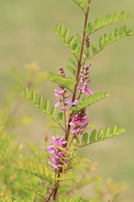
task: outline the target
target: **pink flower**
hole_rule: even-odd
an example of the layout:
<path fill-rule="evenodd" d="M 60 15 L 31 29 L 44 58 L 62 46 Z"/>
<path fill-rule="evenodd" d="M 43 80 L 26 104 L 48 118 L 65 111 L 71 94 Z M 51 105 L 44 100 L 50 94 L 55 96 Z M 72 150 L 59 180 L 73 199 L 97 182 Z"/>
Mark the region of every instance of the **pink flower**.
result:
<path fill-rule="evenodd" d="M 86 92 L 87 95 L 92 95 L 92 91 L 89 89 L 88 88 L 88 83 L 90 82 L 89 78 L 88 74 L 89 76 L 89 67 L 92 65 L 90 64 L 88 65 L 83 67 L 82 71 L 81 69 L 80 78 L 80 83 L 81 83 L 79 87 L 78 86 L 78 91 L 79 89 L 80 93 Z"/>
<path fill-rule="evenodd" d="M 87 118 L 84 118 L 86 114 L 86 109 L 83 109 L 81 110 L 77 113 L 74 113 L 72 121 L 69 123 L 71 126 L 74 126 L 74 129 L 70 130 L 70 132 L 74 133 L 74 137 L 77 137 L 78 135 L 82 135 L 85 129 L 88 125 L 88 122 L 91 120 Z"/>
<path fill-rule="evenodd" d="M 58 107 L 62 101 L 63 100 L 59 100 L 54 106 L 54 107 Z"/>
<path fill-rule="evenodd" d="M 88 83 L 91 81 L 89 80 L 87 81 L 86 81 L 80 84 L 80 87 L 79 85 L 78 90 L 80 90 L 82 92 L 86 92 L 87 95 L 92 95 L 92 91 L 89 89 L 88 88 Z"/>
<path fill-rule="evenodd" d="M 47 147 L 48 154 L 49 153 L 53 155 L 47 158 L 49 158 L 49 162 L 48 163 L 52 166 L 56 173 L 59 173 L 60 171 L 60 166 L 61 168 L 64 163 L 66 164 L 68 162 L 67 157 L 69 157 L 67 153 L 67 152 L 63 151 L 65 150 L 60 150 L 62 149 L 55 147 L 58 146 L 62 147 L 67 151 L 67 149 L 66 145 L 67 141 L 64 141 L 64 137 L 58 136 L 58 134 L 55 138 L 55 136 L 52 137 L 53 141 L 51 143 L 50 141 L 50 146 Z"/>
<path fill-rule="evenodd" d="M 73 103 L 71 99 L 66 100 L 65 103 L 65 104 L 69 106 L 76 105 L 78 104 L 78 99 L 76 97 L 74 101 L 73 100 Z"/>
<path fill-rule="evenodd" d="M 85 91 L 87 95 L 92 95 L 92 91 L 88 89 L 85 90 Z"/>
<path fill-rule="evenodd" d="M 65 112 L 68 111 L 66 108 L 61 108 L 61 111 Z"/>

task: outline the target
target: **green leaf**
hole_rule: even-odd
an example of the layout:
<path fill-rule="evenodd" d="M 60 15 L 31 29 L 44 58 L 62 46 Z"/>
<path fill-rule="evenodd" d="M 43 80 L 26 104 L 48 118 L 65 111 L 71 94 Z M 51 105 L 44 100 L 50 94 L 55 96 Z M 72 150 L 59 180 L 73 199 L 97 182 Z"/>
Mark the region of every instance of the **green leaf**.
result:
<path fill-rule="evenodd" d="M 89 50 L 88 49 L 84 49 L 84 55 L 85 55 L 87 60 L 92 58 L 90 55 Z"/>
<path fill-rule="evenodd" d="M 108 45 L 109 44 L 108 39 L 108 37 L 105 33 L 104 35 L 104 41 L 105 45 Z"/>
<path fill-rule="evenodd" d="M 54 116 L 56 112 L 56 109 L 53 105 L 50 112 L 50 116 L 53 117 Z"/>
<path fill-rule="evenodd" d="M 78 50 L 79 44 L 78 43 L 74 43 L 72 46 L 72 50 L 70 50 L 74 53 Z"/>
<path fill-rule="evenodd" d="M 38 100 L 38 104 L 40 108 L 42 105 L 43 100 L 42 96 L 39 96 Z"/>
<path fill-rule="evenodd" d="M 87 143 L 88 139 L 88 133 L 84 133 L 82 136 L 82 142 Z"/>
<path fill-rule="evenodd" d="M 88 4 L 87 0 L 86 1 L 80 0 L 73 0 L 82 10 L 84 13 L 85 15 L 85 8 L 86 10 L 89 6 L 90 8 L 90 4 Z"/>
<path fill-rule="evenodd" d="M 69 29 L 67 28 L 64 33 L 63 36 L 65 41 L 68 37 L 69 31 Z"/>
<path fill-rule="evenodd" d="M 16 89 L 19 93 L 21 96 L 25 97 L 25 96 L 24 92 L 20 91 L 20 86 L 16 83 L 14 83 L 14 85 Z"/>
<path fill-rule="evenodd" d="M 67 77 L 65 78 L 57 74 L 50 72 L 49 73 L 49 80 L 59 84 L 62 85 L 68 89 L 72 91 L 74 88 L 74 84 L 75 86 L 76 81 L 69 77 Z"/>
<path fill-rule="evenodd" d="M 44 104 L 44 110 L 47 111 L 49 110 L 50 103 L 48 99 L 47 99 Z"/>
<path fill-rule="evenodd" d="M 44 111 L 48 119 L 50 124 L 49 123 L 49 127 L 51 125 L 55 126 L 53 127 L 51 127 L 52 131 L 54 127 L 56 128 L 60 128 L 59 127 L 63 130 L 65 130 L 63 126 L 59 123 L 58 123 L 54 117 L 54 116 L 56 112 L 56 108 L 54 106 L 52 107 L 50 112 L 48 111 L 49 109 L 49 100 L 46 100 L 44 104 L 44 107 L 42 107 L 43 100 L 41 95 L 38 99 L 38 102 L 36 102 L 32 100 L 30 99 L 32 98 L 29 98 L 29 102 L 30 100 L 34 105 L 35 106 L 39 108 L 40 108 L 40 109 L 43 113 Z M 71 82 L 73 80 L 70 78 L 66 78 L 69 83 L 68 87 L 70 87 L 70 89 L 73 84 L 73 82 Z M 20 95 L 24 97 L 25 97 L 24 93 L 20 91 L 20 87 L 17 85 L 15 85 L 18 90 Z M 66 80 L 64 81 L 63 80 L 61 84 L 65 84 L 66 87 L 68 85 L 65 83 L 66 81 Z"/>
<path fill-rule="evenodd" d="M 31 190 L 38 195 L 43 199 L 45 198 L 45 195 L 44 190 L 41 189 L 41 187 L 38 187 L 40 186 L 32 183 L 27 182 L 25 186 L 26 188 Z"/>
<path fill-rule="evenodd" d="M 109 14 L 104 18 L 107 20 L 107 24 L 109 24 L 114 23 L 113 16 L 115 13 L 111 13 L 113 14 Z"/>
<path fill-rule="evenodd" d="M 73 158 L 71 162 L 71 165 L 74 164 L 84 163 L 82 162 L 87 163 L 91 162 L 91 160 L 85 157 L 79 157 L 77 156 Z"/>
<path fill-rule="evenodd" d="M 61 177 L 56 178 L 56 180 L 64 181 L 65 180 L 75 180 L 77 176 L 71 173 L 64 173 L 66 174 L 63 173 L 59 176 Z"/>
<path fill-rule="evenodd" d="M 20 93 L 20 86 L 16 83 L 14 83 L 14 86 L 19 93 Z"/>
<path fill-rule="evenodd" d="M 70 58 L 67 59 L 76 67 L 77 66 L 77 62 Z"/>
<path fill-rule="evenodd" d="M 60 35 L 62 35 L 63 34 L 63 30 L 64 28 L 62 24 L 60 25 L 58 30 Z"/>
<path fill-rule="evenodd" d="M 29 91 L 27 87 L 25 87 L 24 90 L 24 95 L 26 99 L 29 99 Z"/>
<path fill-rule="evenodd" d="M 128 14 L 129 15 L 124 16 L 126 17 L 126 20 L 130 18 L 131 16 L 132 18 L 132 16 Z"/>
<path fill-rule="evenodd" d="M 79 103 L 79 104 L 76 105 L 72 107 L 72 110 L 76 111 L 80 111 L 81 109 L 85 108 L 90 105 L 103 99 L 108 97 L 109 96 L 107 92 L 101 93 L 103 92 L 98 92 L 98 93 L 91 95 L 81 99 Z"/>
<path fill-rule="evenodd" d="M 112 43 L 115 39 L 114 34 L 114 32 L 111 32 L 109 36 L 110 43 L 111 41 Z"/>
<path fill-rule="evenodd" d="M 125 128 L 120 128 L 117 130 L 117 134 L 119 134 L 125 132 Z"/>
<path fill-rule="evenodd" d="M 64 113 L 60 112 L 57 117 L 57 122 L 61 122 L 63 119 L 63 114 Z"/>
<path fill-rule="evenodd" d="M 98 140 L 101 140 L 103 135 L 103 129 L 99 129 L 97 137 Z"/>
<path fill-rule="evenodd" d="M 121 21 L 123 18 L 123 14 L 124 16 L 125 11 L 122 11 L 119 15 L 118 19 L 119 18 Z"/>
<path fill-rule="evenodd" d="M 30 100 L 31 102 L 35 102 L 35 91 L 32 90 L 31 95 L 31 99 Z"/>
<path fill-rule="evenodd" d="M 97 54 L 98 50 L 97 52 L 97 46 L 94 42 L 92 45 L 92 48 L 94 55 Z"/>
<path fill-rule="evenodd" d="M 69 46 L 69 44 L 65 41 L 68 37 L 69 31 L 68 27 L 64 32 L 64 27 L 61 23 L 61 25 L 56 25 L 54 32 L 59 36 L 59 38 L 63 40 L 64 42 L 63 43 L 64 45 Z"/>
<path fill-rule="evenodd" d="M 104 141 L 106 139 L 111 138 L 115 136 L 117 136 L 125 131 L 125 129 L 123 128 L 118 128 L 118 130 L 116 125 L 115 125 L 111 128 L 112 127 L 107 127 L 103 130 L 104 129 L 99 129 L 98 133 L 96 129 L 92 130 L 91 134 L 89 134 L 91 135 L 87 134 L 85 135 L 89 137 L 90 136 L 90 138 L 87 138 L 86 136 L 87 140 L 85 144 L 81 144 L 85 142 L 82 141 L 82 137 L 80 140 L 79 138 L 79 145 L 81 145 L 81 147 L 86 146 L 93 143 L 101 141 Z M 89 140 L 90 139 L 90 142 Z"/>
<path fill-rule="evenodd" d="M 114 32 L 114 37 L 117 38 L 118 38 L 119 34 L 119 32 L 117 28 L 116 28 Z"/>
<path fill-rule="evenodd" d="M 67 42 L 70 47 L 74 41 L 75 37 L 73 36 L 67 41 L 69 42 Z"/>
<path fill-rule="evenodd" d="M 57 34 L 59 34 L 58 29 L 59 27 L 58 23 L 55 27 L 54 32 Z"/>
<path fill-rule="evenodd" d="M 129 19 L 132 16 L 128 15 L 125 15 L 124 12 L 123 10 L 119 15 L 119 12 L 114 12 L 116 13 L 109 14 L 102 18 L 97 18 L 94 23 L 88 23 L 87 29 L 88 28 L 86 31 L 88 34 L 89 35 L 102 28 L 109 25 L 122 21 Z"/>
<path fill-rule="evenodd" d="M 112 128 L 112 132 L 111 130 L 112 134 L 115 134 L 117 131 L 117 126 L 115 124 Z"/>
<path fill-rule="evenodd" d="M 93 27 L 96 31 L 99 27 L 99 20 L 101 19 L 97 18 L 94 23 Z"/>
<path fill-rule="evenodd" d="M 4 157 L 4 156 L 9 150 L 13 145 L 14 137 L 15 139 L 15 134 L 13 134 L 9 136 L 4 139 L 0 144 L 0 162 Z"/>
<path fill-rule="evenodd" d="M 119 35 L 123 36 L 122 35 L 124 34 L 124 30 L 123 27 L 120 27 L 119 31 Z"/>
<path fill-rule="evenodd" d="M 123 26 L 118 29 L 117 28 L 112 32 L 110 32 L 109 36 L 105 34 L 104 33 L 104 37 L 100 37 L 99 42 L 99 49 L 97 49 L 97 46 L 94 42 L 92 45 L 93 53 L 92 57 L 99 52 L 105 47 L 109 45 L 117 40 L 122 37 L 126 35 L 126 36 L 130 36 L 132 33 L 132 31 L 130 30 L 127 31 L 126 26 Z"/>
<path fill-rule="evenodd" d="M 60 150 L 65 152 L 66 153 L 67 152 L 66 148 L 63 147 L 58 145 L 54 145 L 54 147 Z"/>
<path fill-rule="evenodd" d="M 88 23 L 88 29 L 89 33 L 92 33 L 94 29 L 92 23 Z"/>
<path fill-rule="evenodd" d="M 70 45 L 68 43 L 64 41 L 63 44 L 63 45 L 68 46 Z"/>
<path fill-rule="evenodd" d="M 99 43 L 99 48 L 102 49 L 103 49 L 104 45 L 104 40 L 101 36 L 100 38 Z"/>
<path fill-rule="evenodd" d="M 126 26 L 123 26 L 123 27 L 125 34 L 127 30 Z"/>
<path fill-rule="evenodd" d="M 116 22 L 118 18 L 117 19 L 118 15 L 118 12 L 115 12 L 113 16 L 113 20 Z"/>
<path fill-rule="evenodd" d="M 53 184 L 55 180 L 56 180 L 54 176 L 54 172 L 49 170 L 47 167 L 38 163 L 33 162 L 24 160 L 25 161 L 23 161 L 19 159 L 18 159 L 16 163 L 16 166 L 18 169 L 28 173 L 34 175 L 47 181 Z"/>
<path fill-rule="evenodd" d="M 92 143 L 96 141 L 96 138 L 95 140 L 97 132 L 95 128 L 91 133 L 90 136 L 90 143 Z"/>
<path fill-rule="evenodd" d="M 127 32 L 126 30 L 126 36 L 131 36 L 132 34 L 132 30 L 128 30 Z"/>
<path fill-rule="evenodd" d="M 75 75 L 76 75 L 76 71 L 73 67 L 69 66 L 66 66 L 66 67 L 69 71 Z"/>
<path fill-rule="evenodd" d="M 108 136 L 110 132 L 110 127 L 106 127 L 106 129 L 104 131 L 104 136 L 107 137 L 108 137 Z"/>
<path fill-rule="evenodd" d="M 42 107 L 43 99 L 41 95 L 38 99 L 38 102 L 36 102 L 34 101 L 35 97 L 34 99 L 35 95 L 34 92 L 31 93 L 32 101 L 30 97 L 29 100 L 30 101 L 35 105 L 33 106 L 35 106 L 39 108 L 40 108 L 40 109 L 43 113 L 44 111 L 49 121 L 49 125 L 46 126 L 47 129 L 48 127 L 52 129 L 53 131 L 53 128 L 59 128 L 57 129 L 62 128 L 60 129 L 65 130 L 63 126 L 59 123 L 58 123 L 54 117 L 54 116 L 56 112 L 56 108 L 54 106 L 52 107 L 50 112 L 48 111 L 49 109 L 49 100 L 46 100 L 44 104 L 44 107 Z M 25 97 L 24 92 L 22 92 L 21 93 L 20 88 L 16 83 L 15 86 L 18 90 L 20 95 L 24 97 Z M 72 79 L 67 77 L 66 79 L 67 79 L 67 82 L 70 82 L 68 86 L 69 87 L 73 85 L 73 81 Z M 64 81 L 63 80 L 61 84 L 65 84 L 66 87 L 68 85 L 65 83 L 66 81 L 66 80 Z"/>
<path fill-rule="evenodd" d="M 76 32 L 76 36 L 79 42 L 83 41 L 82 40 L 82 36 L 77 33 Z"/>

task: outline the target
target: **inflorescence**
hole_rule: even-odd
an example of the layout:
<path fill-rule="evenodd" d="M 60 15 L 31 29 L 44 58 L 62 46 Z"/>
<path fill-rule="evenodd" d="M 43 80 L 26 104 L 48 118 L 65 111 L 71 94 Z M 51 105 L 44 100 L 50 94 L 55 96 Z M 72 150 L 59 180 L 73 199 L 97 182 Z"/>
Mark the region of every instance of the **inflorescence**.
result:
<path fill-rule="evenodd" d="M 58 85 L 60 89 L 60 90 L 55 89 L 55 95 L 58 99 L 58 101 L 54 106 L 54 107 L 58 107 L 62 102 L 63 106 L 61 109 L 61 111 L 66 112 L 68 111 L 68 108 L 78 104 L 81 97 L 84 92 L 89 96 L 92 95 L 92 92 L 89 88 L 88 90 L 88 85 L 90 81 L 89 78 L 89 69 L 91 65 L 90 64 L 88 65 L 83 67 L 80 72 L 79 80 L 77 90 L 77 97 L 74 98 L 74 100 L 70 99 L 70 94 L 68 93 L 68 89 L 63 86 L 59 84 Z M 62 166 L 64 164 L 68 162 L 67 157 L 65 150 L 67 150 L 67 141 L 64 140 L 64 137 L 58 136 L 58 134 L 55 138 L 54 135 L 52 138 L 53 140 L 47 148 L 48 153 L 53 154 L 51 155 L 53 156 L 49 157 L 49 164 L 52 166 L 56 173 L 59 173 Z M 74 112 L 73 110 L 71 120 L 69 123 L 70 127 L 74 127 L 68 132 L 73 133 L 73 137 L 74 139 L 80 135 L 82 135 L 90 120 L 91 119 L 85 118 L 86 114 L 86 108 L 84 108 L 77 112 Z M 65 71 L 64 71 L 63 67 L 60 67 L 59 70 L 59 75 L 63 76 L 61 77 L 66 77 Z M 63 148 L 65 149 L 61 149 L 61 147 Z M 60 146 L 59 148 L 57 147 Z"/>

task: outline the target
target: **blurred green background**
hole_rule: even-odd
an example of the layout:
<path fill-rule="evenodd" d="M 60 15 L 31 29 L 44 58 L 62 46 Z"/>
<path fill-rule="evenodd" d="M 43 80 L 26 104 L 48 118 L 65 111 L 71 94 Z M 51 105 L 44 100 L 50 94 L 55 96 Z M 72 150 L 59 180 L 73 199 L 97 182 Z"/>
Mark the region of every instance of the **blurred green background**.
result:
<path fill-rule="evenodd" d="M 94 92 L 103 91 L 107 91 L 110 95 L 109 99 L 103 100 L 89 108 L 89 115 L 92 124 L 96 124 L 98 128 L 101 127 L 111 126 L 115 124 L 119 127 L 125 127 L 127 131 L 120 136 L 100 143 L 94 144 L 87 148 L 82 149 L 82 152 L 93 161 L 99 162 L 98 173 L 103 173 L 104 179 L 110 176 L 115 180 L 126 181 L 129 185 L 127 193 L 127 199 L 134 199 L 134 145 L 134 84 L 134 45 L 134 36 L 130 37 L 124 37 L 103 50 L 91 60 L 92 66 L 90 72 L 90 80 L 91 78 L 90 88 Z M 41 70 L 52 71 L 56 72 L 59 67 L 69 65 L 67 58 L 71 56 L 68 48 L 64 47 L 59 39 L 53 32 L 54 28 L 57 23 L 62 23 L 65 27 L 70 28 L 70 35 L 77 33 L 81 33 L 83 25 L 83 14 L 79 8 L 70 0 L 60 0 L 56 1 L 48 0 L 27 0 L 20 1 L 16 0 L 8 1 L 0 1 L 0 89 L 1 95 L 0 108 L 2 108 L 4 101 L 9 89 L 15 81 L 10 70 L 11 66 L 16 66 L 23 74 L 25 71 L 24 66 L 35 61 L 41 66 Z M 11 132 L 15 132 L 17 136 L 16 140 L 18 143 L 27 141 L 36 142 L 42 144 L 44 133 L 52 134 L 44 128 L 46 121 L 44 114 L 27 101 L 15 116 L 27 115 L 34 116 L 34 122 L 28 126 L 19 127 Z M 101 0 L 102 1 L 92 0 L 92 5 L 90 10 L 89 21 L 93 22 L 96 18 L 104 16 L 109 13 L 125 10 L 126 14 L 133 14 L 134 8 L 134 1 L 116 0 L 111 1 Z M 134 28 L 133 17 L 127 21 L 107 27 L 90 36 L 90 43 L 98 42 L 99 37 L 113 30 L 117 27 L 126 24 L 129 30 Z M 50 98 L 52 105 L 57 101 L 53 97 L 55 85 L 45 80 L 39 87 L 42 91 L 44 98 Z M 19 99 L 18 95 L 15 100 Z"/>

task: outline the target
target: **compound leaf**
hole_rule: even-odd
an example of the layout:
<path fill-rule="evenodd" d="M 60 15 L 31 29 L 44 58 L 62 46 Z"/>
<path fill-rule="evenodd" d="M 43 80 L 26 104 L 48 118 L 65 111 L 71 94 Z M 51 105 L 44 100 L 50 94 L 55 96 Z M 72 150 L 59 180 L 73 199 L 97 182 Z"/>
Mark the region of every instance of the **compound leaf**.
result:
<path fill-rule="evenodd" d="M 92 130 L 92 132 L 90 134 L 86 133 L 86 141 L 83 141 L 83 138 L 81 138 L 81 141 L 79 137 L 79 144 L 83 146 L 80 147 L 86 146 L 88 145 L 96 142 L 103 141 L 106 139 L 113 138 L 111 137 L 117 136 L 125 131 L 125 129 L 123 128 L 117 128 L 117 126 L 115 125 L 112 127 L 107 127 L 103 130 L 104 129 L 100 129 L 97 131 L 96 129 Z"/>
<path fill-rule="evenodd" d="M 107 92 L 102 93 L 104 92 L 98 92 L 98 93 L 91 95 L 81 99 L 79 103 L 79 104 L 76 105 L 71 108 L 76 111 L 80 111 L 81 109 L 85 108 L 90 105 L 103 99 L 108 97 L 109 96 Z"/>
<path fill-rule="evenodd" d="M 72 91 L 76 82 L 76 81 L 69 77 L 67 77 L 65 78 L 57 74 L 50 72 L 49 73 L 49 80 L 58 84 L 62 85 L 68 89 Z"/>
<path fill-rule="evenodd" d="M 89 35 L 98 30 L 106 26 L 122 21 L 129 19 L 132 16 L 128 15 L 125 15 L 123 10 L 121 13 L 117 12 L 110 14 L 109 14 L 102 18 L 97 18 L 94 23 L 88 23 L 87 30 L 88 35 Z"/>

